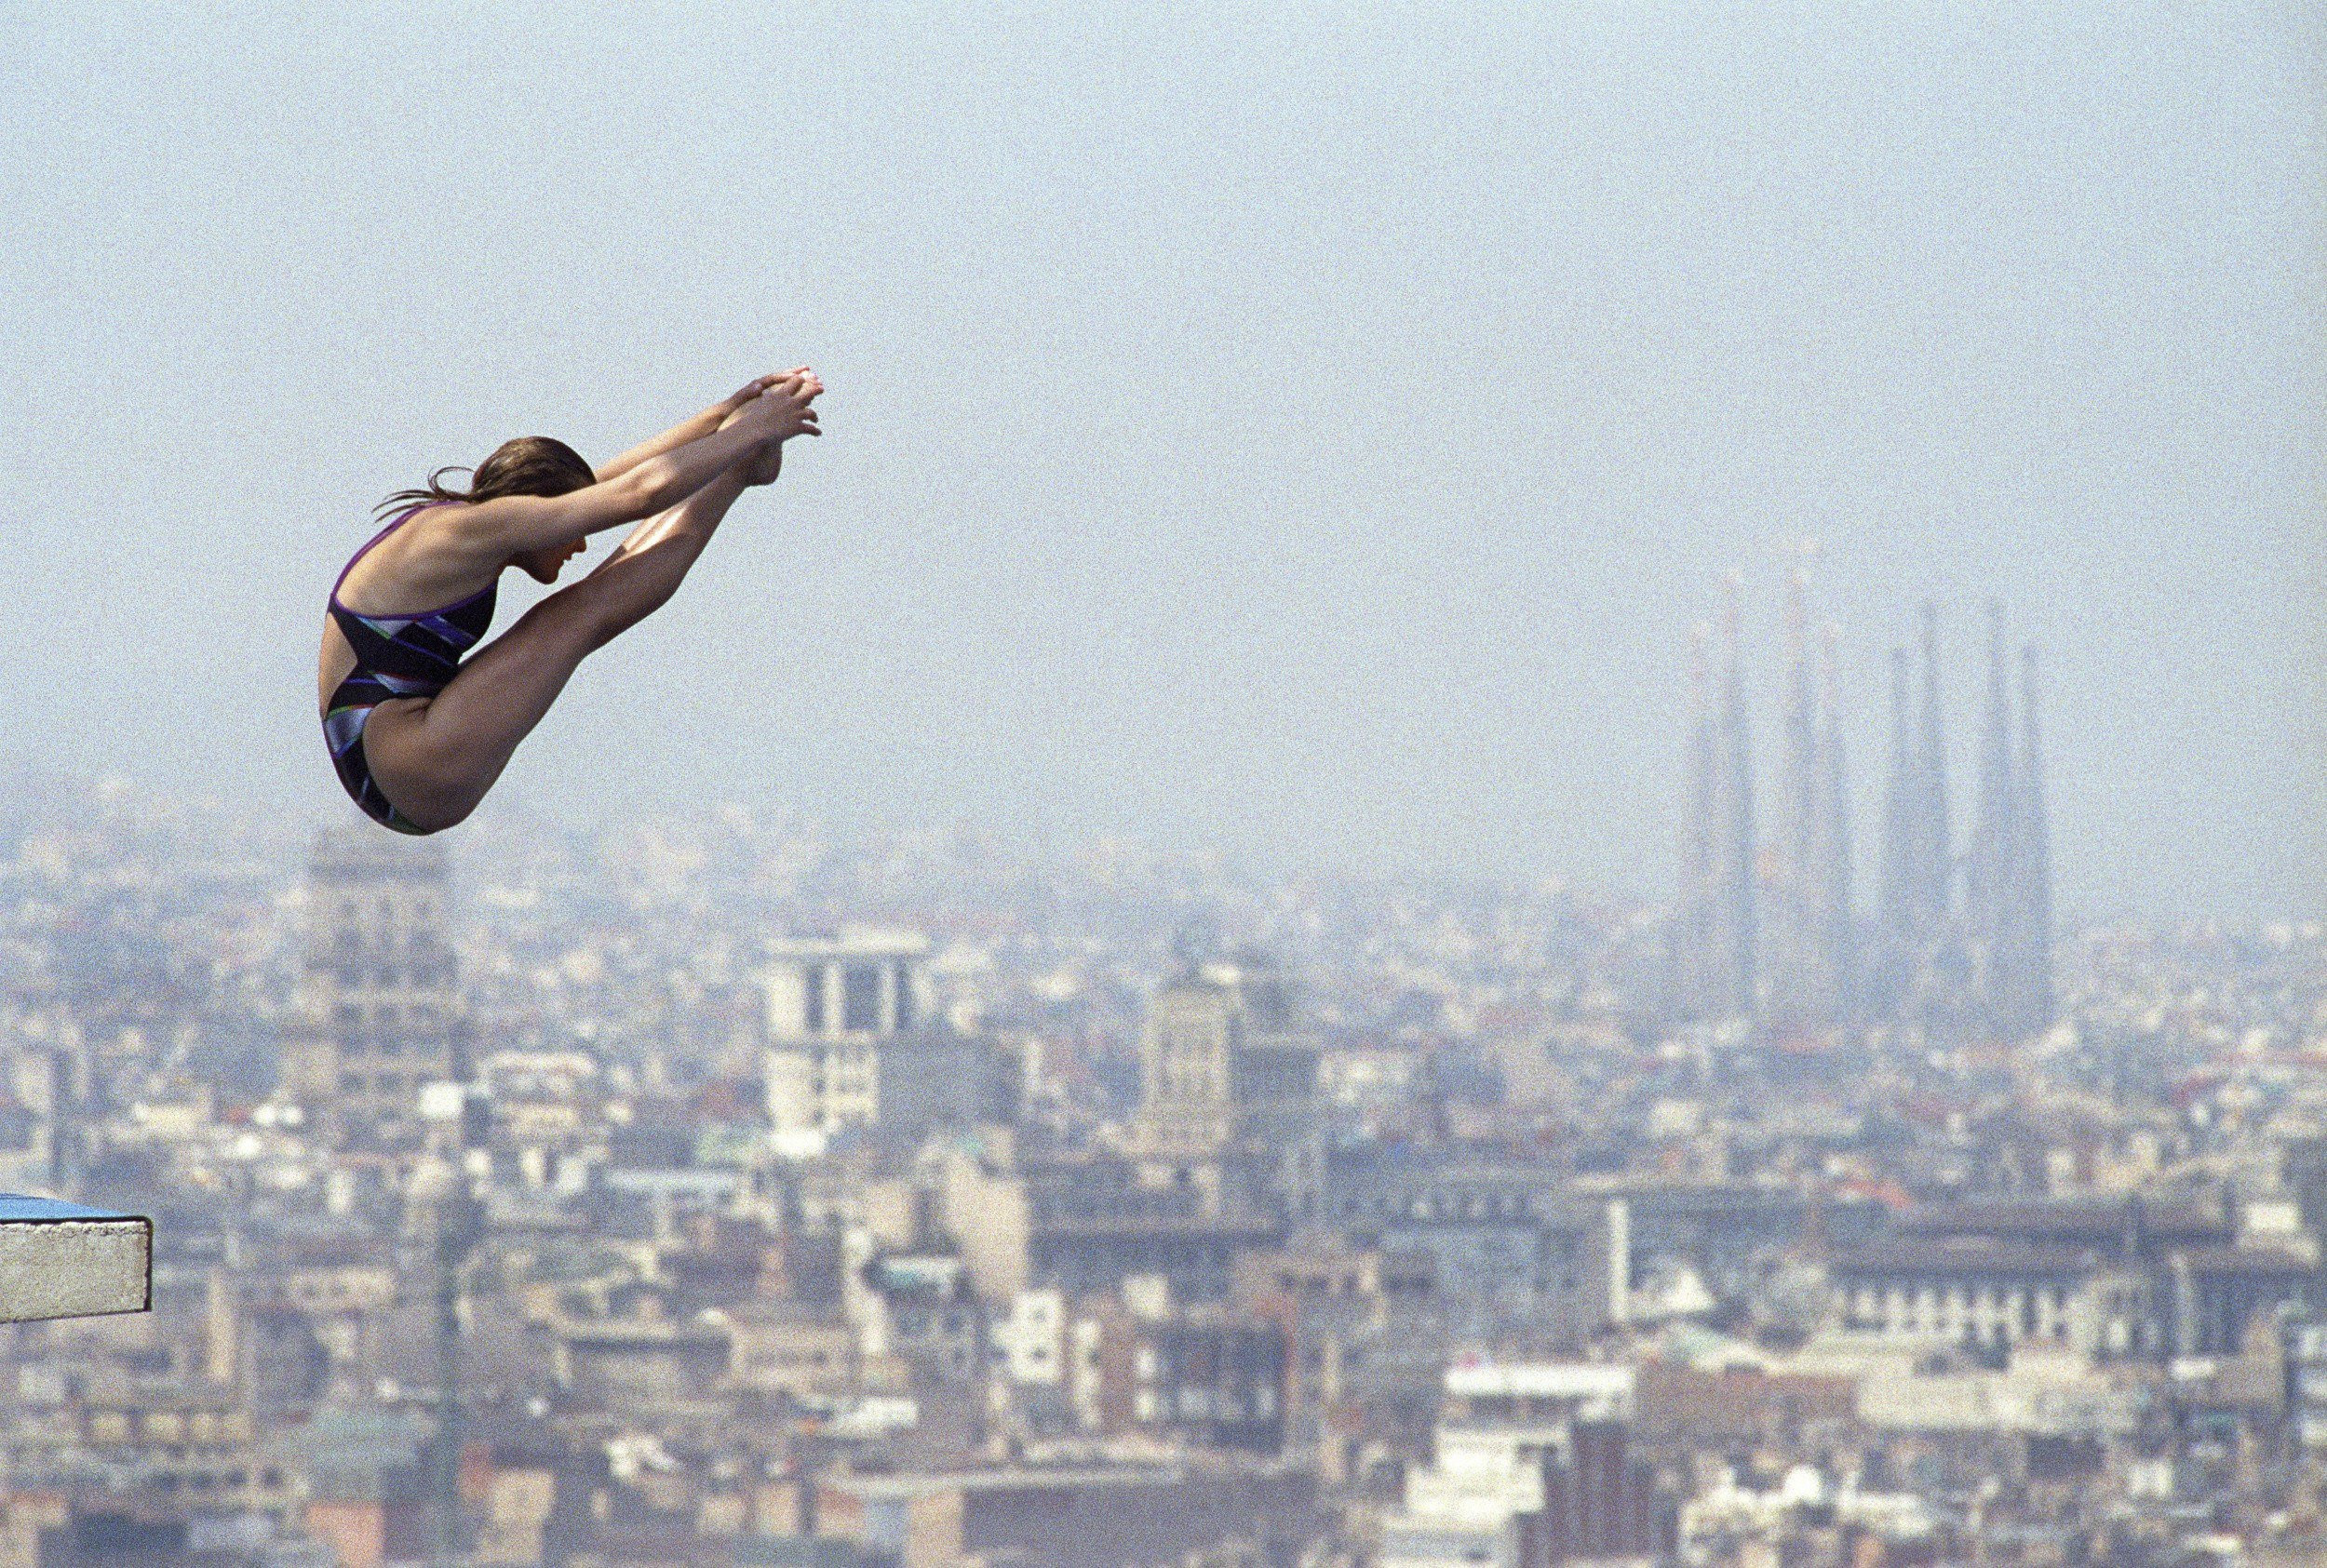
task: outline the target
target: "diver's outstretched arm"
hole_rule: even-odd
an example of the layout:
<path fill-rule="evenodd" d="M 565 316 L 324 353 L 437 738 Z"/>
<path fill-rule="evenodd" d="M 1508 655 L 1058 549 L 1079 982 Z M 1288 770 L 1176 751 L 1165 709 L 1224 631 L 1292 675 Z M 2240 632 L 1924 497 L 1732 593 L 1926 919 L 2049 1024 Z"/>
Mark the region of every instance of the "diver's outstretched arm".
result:
<path fill-rule="evenodd" d="M 810 376 L 782 378 L 737 409 L 721 429 L 646 460 L 616 477 L 558 496 L 509 495 L 423 515 L 416 526 L 428 529 L 433 546 L 450 556 L 467 557 L 480 573 L 493 570 L 518 554 L 568 544 L 599 531 L 644 519 L 680 502 L 768 442 L 819 431 L 813 403 L 822 385 Z"/>
<path fill-rule="evenodd" d="M 738 410 L 786 375 L 798 376 L 808 374 L 810 368 L 803 366 L 787 372 L 768 374 L 755 379 L 728 397 L 626 451 L 594 471 L 599 483 L 621 476 L 644 462 L 711 434 Z"/>
<path fill-rule="evenodd" d="M 700 509 L 682 504 L 642 520 L 597 570 L 603 570 L 625 556 L 652 545 L 678 527 L 693 527 L 698 512 L 710 517 L 712 529 L 733 499 L 732 494 L 723 502 L 715 502 L 712 508 Z M 695 495 L 699 496 L 731 488 L 735 490 L 772 483 L 780 474 L 783 440 L 768 440 L 759 453 L 747 455 Z M 724 414 L 717 428 L 723 430 L 742 418 L 744 409 L 740 404 Z"/>

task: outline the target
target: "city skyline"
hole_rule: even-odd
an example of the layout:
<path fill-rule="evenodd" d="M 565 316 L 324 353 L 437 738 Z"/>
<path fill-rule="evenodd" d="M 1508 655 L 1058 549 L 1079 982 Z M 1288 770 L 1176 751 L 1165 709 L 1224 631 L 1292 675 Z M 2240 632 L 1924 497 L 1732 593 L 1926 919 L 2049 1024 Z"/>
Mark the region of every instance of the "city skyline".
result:
<path fill-rule="evenodd" d="M 2327 1517 L 2327 925 L 2077 931 L 2056 954 L 2059 1020 L 2038 1034 L 1909 1012 L 1819 1042 L 1783 1025 L 1807 991 L 1772 986 L 1769 1029 L 1683 1016 L 1641 911 L 1536 891 L 1241 880 L 1223 867 L 1094 858 L 1033 873 L 941 835 L 851 846 L 737 816 L 582 835 L 485 829 L 458 843 L 205 815 L 115 784 L 0 809 L 0 1179 L 153 1218 L 151 1310 L 0 1336 L 0 1561 L 28 1568 L 361 1568 L 379 1562 L 806 1561 L 840 1568 L 968 1568 L 1000 1550 L 1042 1568 L 1421 1568 L 1637 1560 L 1675 1568 L 2012 1561 L 2186 1568 L 2189 1551 L 2236 1536 L 2258 1568 L 2313 1561 Z M 1757 892 L 1791 887 L 1829 777 L 1810 594 L 1794 594 L 1775 672 L 1792 723 Z M 1994 925 L 2012 771 L 1950 795 L 1947 920 Z M 1990 757 L 2027 747 L 2000 637 L 1988 648 Z M 1906 659 L 1900 797 L 1927 797 L 1914 658 Z"/>

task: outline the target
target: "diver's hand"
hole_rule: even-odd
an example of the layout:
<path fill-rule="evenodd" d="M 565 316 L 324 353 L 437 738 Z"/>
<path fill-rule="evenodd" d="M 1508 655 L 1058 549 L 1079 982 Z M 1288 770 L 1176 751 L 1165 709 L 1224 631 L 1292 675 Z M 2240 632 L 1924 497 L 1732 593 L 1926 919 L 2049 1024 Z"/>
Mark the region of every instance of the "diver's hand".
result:
<path fill-rule="evenodd" d="M 761 392 L 747 397 L 724 416 L 717 428 L 724 430 L 748 421 L 756 424 L 769 423 L 771 438 L 781 440 L 799 434 L 818 434 L 819 417 L 812 403 L 825 389 L 813 371 L 801 369 L 764 379 L 768 384 Z"/>
<path fill-rule="evenodd" d="M 788 377 L 801 376 L 808 373 L 809 368 L 802 365 L 789 371 L 770 373 L 755 378 L 717 405 L 731 414 L 759 396 L 776 382 Z"/>
<path fill-rule="evenodd" d="M 779 476 L 782 464 L 782 443 L 792 435 L 821 435 L 817 412 L 811 405 L 824 388 L 812 370 L 803 368 L 771 379 L 764 391 L 730 414 L 720 428 L 743 422 L 747 416 L 756 422 L 771 412 L 760 406 L 775 399 L 786 406 L 775 413 L 775 431 L 758 449 L 739 460 L 732 469 L 747 487 L 770 484 Z"/>
<path fill-rule="evenodd" d="M 820 435 L 817 414 L 811 404 L 824 388 L 811 374 L 783 377 L 724 421 L 721 427 L 746 429 L 760 439 L 781 441 L 800 434 Z"/>
<path fill-rule="evenodd" d="M 820 419 L 812 403 L 825 389 L 812 370 L 782 375 L 757 397 L 737 409 L 726 423 L 750 425 L 772 440 L 782 441 L 799 435 L 820 436 Z"/>

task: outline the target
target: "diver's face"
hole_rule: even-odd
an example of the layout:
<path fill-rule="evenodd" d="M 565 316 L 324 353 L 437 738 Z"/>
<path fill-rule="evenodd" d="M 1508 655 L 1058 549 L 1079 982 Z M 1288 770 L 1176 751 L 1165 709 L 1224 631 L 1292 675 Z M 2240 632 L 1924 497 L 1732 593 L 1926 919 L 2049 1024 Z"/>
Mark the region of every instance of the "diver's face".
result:
<path fill-rule="evenodd" d="M 577 540 L 569 543 L 521 553 L 512 557 L 512 563 L 540 583 L 546 584 L 556 582 L 566 562 L 585 552 L 585 543 Z"/>

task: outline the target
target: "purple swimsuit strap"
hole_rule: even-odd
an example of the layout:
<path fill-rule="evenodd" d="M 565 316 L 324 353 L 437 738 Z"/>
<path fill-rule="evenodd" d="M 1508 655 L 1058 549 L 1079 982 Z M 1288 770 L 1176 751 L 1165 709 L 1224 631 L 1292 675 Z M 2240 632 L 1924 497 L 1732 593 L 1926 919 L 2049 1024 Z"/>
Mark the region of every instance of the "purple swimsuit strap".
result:
<path fill-rule="evenodd" d="M 440 502 L 416 505 L 398 515 L 364 544 L 351 556 L 333 584 L 329 602 L 331 609 L 352 616 L 357 614 L 341 602 L 339 595 L 346 578 L 357 563 L 390 534 L 422 512 L 437 506 L 460 503 L 456 502 Z M 424 615 L 443 613 L 467 604 L 491 591 L 494 585 L 489 584 L 486 588 L 438 609 L 410 616 L 398 615 L 394 619 L 417 619 Z"/>
<path fill-rule="evenodd" d="M 351 556 L 335 581 L 330 593 L 330 603 L 335 608 L 345 610 L 339 600 L 339 592 L 347 576 L 370 551 L 405 523 L 427 507 L 424 505 L 416 505 L 398 515 Z"/>

